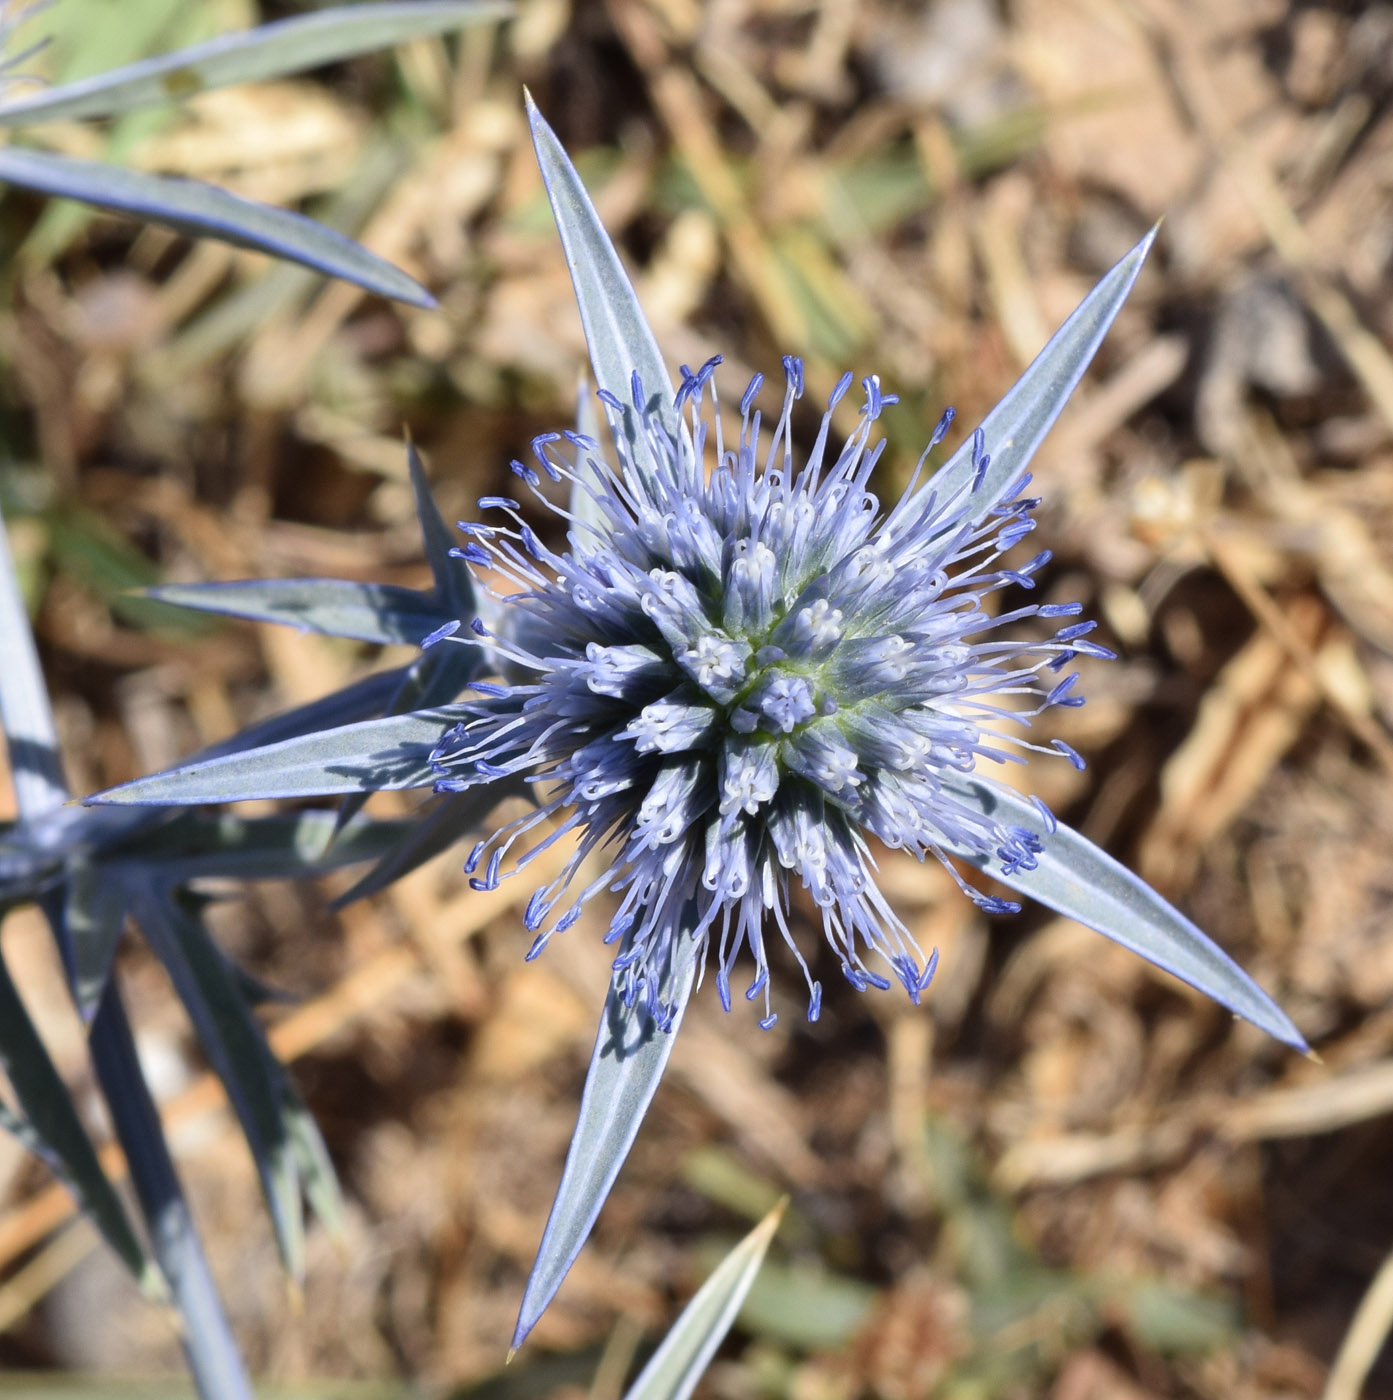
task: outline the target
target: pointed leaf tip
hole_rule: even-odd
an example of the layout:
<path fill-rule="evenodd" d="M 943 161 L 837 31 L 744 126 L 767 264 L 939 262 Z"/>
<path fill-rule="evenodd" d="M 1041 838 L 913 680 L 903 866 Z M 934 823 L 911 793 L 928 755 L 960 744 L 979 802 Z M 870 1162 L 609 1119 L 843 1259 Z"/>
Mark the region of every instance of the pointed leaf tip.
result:
<path fill-rule="evenodd" d="M 919 490 L 918 499 L 943 501 L 970 490 L 973 520 L 984 520 L 1027 469 L 1035 453 L 1079 383 L 1131 291 L 1160 228 L 1157 223 L 1097 283 L 979 426 L 991 461 L 981 473 L 973 434 Z"/>
<path fill-rule="evenodd" d="M 697 971 L 692 939 L 681 935 L 659 995 L 675 1011 L 668 1031 L 659 1029 L 640 1004 L 628 1007 L 613 983 L 605 1004 L 574 1133 L 560 1183 L 533 1269 L 527 1282 L 512 1343 L 513 1351 L 519 1349 L 556 1293 L 585 1242 L 630 1149 L 667 1064 Z"/>
<path fill-rule="evenodd" d="M 950 797 L 1004 825 L 1023 828 L 1037 837 L 1042 847 L 1035 866 L 1004 873 L 996 856 L 943 842 L 943 847 L 1003 883 L 1128 948 L 1303 1054 L 1307 1043 L 1289 1017 L 1218 945 L 1140 878 L 1079 833 L 1060 823 L 1049 828 L 1032 801 L 1011 789 L 975 775 L 944 773 L 942 783 Z"/>
<path fill-rule="evenodd" d="M 437 775 L 430 756 L 444 736 L 466 714 L 461 709 L 445 707 L 339 726 L 251 749 L 193 761 L 167 771 L 112 788 L 83 800 L 90 805 L 150 804 L 157 805 L 191 805 L 261 798 L 288 798 L 431 786 Z"/>
<path fill-rule="evenodd" d="M 570 271 L 597 386 L 628 406 L 635 375 L 644 387 L 647 415 L 681 451 L 690 452 L 690 435 L 674 407 L 672 380 L 623 264 L 579 176 L 551 127 L 528 97 L 527 109 L 536 155 Z M 628 441 L 633 471 L 654 494 L 662 489 L 651 477 L 644 427 L 636 411 L 625 409 L 618 427 Z"/>
<path fill-rule="evenodd" d="M 190 237 L 209 237 L 294 262 L 354 284 L 370 292 L 428 310 L 438 306 L 433 295 L 403 271 L 347 237 L 301 214 L 251 200 L 198 180 L 152 174 L 8 144 L 0 148 L 0 180 L 51 196 L 72 198 L 139 219 L 160 223 Z"/>
<path fill-rule="evenodd" d="M 725 1257 L 693 1297 L 623 1400 L 687 1400 L 735 1319 L 758 1274 L 789 1200 L 786 1195 L 742 1241 Z"/>
<path fill-rule="evenodd" d="M 428 594 L 404 587 L 330 579 L 302 578 L 157 585 L 141 590 L 141 595 L 168 604 L 209 613 L 293 626 L 300 630 L 376 643 L 418 645 L 422 639 L 452 617 L 442 603 Z"/>
<path fill-rule="evenodd" d="M 465 622 L 477 607 L 471 572 L 467 564 L 451 552 L 458 538 L 439 511 L 422 458 L 408 433 L 406 444 L 409 475 L 426 554 L 434 579 L 434 597 L 450 619 Z"/>

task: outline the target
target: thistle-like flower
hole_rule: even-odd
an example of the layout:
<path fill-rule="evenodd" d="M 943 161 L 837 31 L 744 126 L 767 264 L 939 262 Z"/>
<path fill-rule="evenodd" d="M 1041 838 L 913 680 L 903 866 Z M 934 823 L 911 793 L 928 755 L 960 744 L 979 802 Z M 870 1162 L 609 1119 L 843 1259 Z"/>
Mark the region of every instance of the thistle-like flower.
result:
<path fill-rule="evenodd" d="M 428 592 L 316 579 L 178 586 L 157 590 L 164 600 L 380 642 L 419 642 L 425 649 L 381 716 L 194 762 L 99 795 L 93 802 L 178 804 L 338 794 L 434 785 L 442 798 L 350 893 L 371 893 L 445 848 L 505 797 L 530 784 L 538 806 L 474 846 L 466 865 L 477 888 L 492 888 L 558 841 L 575 841 L 561 874 L 533 893 L 524 916 L 535 956 L 602 891 L 619 896 L 607 935 L 618 949 L 573 1140 L 513 1337 L 520 1346 L 579 1252 L 661 1080 L 677 1026 L 699 971 L 710 965 L 724 1005 L 745 948 L 752 968 L 746 993 L 772 1025 L 767 942 L 781 937 L 804 970 L 814 1019 L 822 991 L 794 937 L 789 904 L 800 884 L 809 893 L 845 977 L 857 988 L 899 981 L 917 1001 L 935 970 L 875 883 L 874 842 L 942 860 L 967 895 L 989 912 L 1018 906 L 969 886 L 952 863 L 959 860 L 1128 946 L 1294 1047 L 1306 1045 L 1292 1021 L 1218 946 L 1146 884 L 1046 809 L 979 771 L 1037 750 L 1083 762 L 1064 742 L 1036 743 L 1029 724 L 1049 708 L 1081 704 L 1069 666 L 1079 656 L 1107 657 L 1075 603 L 997 605 L 995 594 L 1032 590 L 1049 554 L 1017 561 L 1032 524 L 1026 467 L 1121 307 L 1154 235 L 1142 239 L 1094 288 L 970 439 L 927 478 L 927 458 L 951 424 L 945 414 L 901 499 L 885 509 L 867 487 L 882 447 L 871 435 L 890 398 L 869 378 L 859 425 L 837 449 L 831 420 L 852 379 L 838 383 L 807 456 L 795 454 L 793 412 L 804 388 L 801 363 L 786 359 L 782 408 L 771 433 L 761 436 L 758 378 L 741 397 L 738 439 L 726 448 L 711 361 L 674 387 L 620 260 L 557 137 L 529 104 L 533 139 L 567 258 L 616 457 L 609 461 L 589 428 L 536 439 L 536 466 L 513 470 L 568 527 L 563 553 L 547 549 L 512 498 L 484 498 L 492 524 L 466 524 L 467 543 L 453 546 L 413 452 L 409 460 L 435 585 Z M 571 483 L 570 508 L 552 505 L 541 476 Z M 480 599 L 465 564 L 507 580 Z"/>
<path fill-rule="evenodd" d="M 991 913 L 1020 907 L 968 885 L 943 851 L 968 847 L 1010 871 L 1033 866 L 1041 844 L 1033 832 L 975 811 L 944 789 L 942 774 L 1023 757 L 1030 721 L 1051 707 L 1081 705 L 1068 666 L 1078 654 L 1108 658 L 1075 604 L 1027 604 L 992 613 L 987 600 L 1002 590 L 1032 590 L 1049 551 L 1012 566 L 1007 557 L 1034 528 L 1026 476 L 979 522 L 974 488 L 991 463 L 986 442 L 976 434 L 973 477 L 951 495 L 918 484 L 929 450 L 901 500 L 886 510 L 867 486 L 884 444 L 872 439 L 875 422 L 894 399 L 868 378 L 859 426 L 837 450 L 831 416 L 852 382 L 846 374 L 832 394 L 811 452 L 797 460 L 791 417 L 804 388 L 801 362 L 786 357 L 782 413 L 762 441 L 757 376 L 742 397 L 739 442 L 724 444 L 711 360 L 694 374 L 684 367 L 675 405 L 689 420 L 675 437 L 634 380 L 630 407 L 601 390 L 621 462 L 611 469 L 595 439 L 573 432 L 540 436 L 532 447 L 541 472 L 587 498 L 586 524 L 569 517 L 569 551 L 547 549 L 510 499 L 486 498 L 511 524 L 469 525 L 461 556 L 512 581 L 493 628 L 471 624 L 515 678 L 513 685 L 474 684 L 479 697 L 431 755 L 447 792 L 521 775 L 543 786 L 540 806 L 476 844 L 466 864 L 478 888 L 492 888 L 569 831 L 579 839 L 560 875 L 533 895 L 524 914 L 535 956 L 603 890 L 621 894 L 608 929 L 626 1002 L 642 999 L 663 1026 L 672 1018 L 659 993 L 683 934 L 714 959 L 716 988 L 726 1009 L 742 947 L 753 962 L 746 998 L 763 1001 L 763 1026 L 771 1026 L 767 940 L 775 930 L 804 968 L 813 1020 L 823 995 L 790 931 L 791 886 L 807 889 L 845 978 L 859 990 L 898 979 L 916 1002 L 934 974 L 936 955 L 924 953 L 877 886 L 871 840 L 940 859 L 967 895 Z M 1053 635 L 1003 636 L 1033 619 L 1050 620 Z M 544 502 L 537 470 L 516 462 L 512 469 Z M 583 882 L 586 857 L 604 852 L 602 871 Z M 937 446 L 953 419 L 948 412 L 928 445 Z M 1057 739 L 1048 751 L 1083 762 Z M 641 433 L 624 432 L 625 414 L 636 414 Z"/>

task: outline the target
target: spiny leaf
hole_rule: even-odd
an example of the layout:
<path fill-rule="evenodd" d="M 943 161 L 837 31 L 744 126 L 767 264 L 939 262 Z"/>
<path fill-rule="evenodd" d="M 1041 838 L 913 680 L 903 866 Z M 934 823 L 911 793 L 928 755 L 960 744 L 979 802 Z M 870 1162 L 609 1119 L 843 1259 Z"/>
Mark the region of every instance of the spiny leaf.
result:
<path fill-rule="evenodd" d="M 421 654 L 407 669 L 398 690 L 384 710 L 385 715 L 399 715 L 422 709 L 430 709 L 455 701 L 466 688 L 481 664 L 482 652 L 476 645 L 452 642 L 440 644 Z M 337 826 L 341 830 L 356 816 L 368 799 L 369 793 L 363 792 L 345 796 L 338 809 Z"/>
<path fill-rule="evenodd" d="M 428 596 L 439 608 L 440 620 L 432 630 L 452 620 L 462 622 L 474 615 L 476 602 L 472 577 L 466 562 L 452 553 L 454 537 L 438 509 L 422 462 L 413 444 L 408 443 L 408 466 L 425 550 L 434 576 L 434 588 Z M 464 690 L 482 661 L 482 650 L 476 645 L 453 641 L 424 652 L 410 666 L 384 713 L 394 715 L 450 703 Z M 367 801 L 366 792 L 347 796 L 339 806 L 338 825 L 345 826 Z"/>
<path fill-rule="evenodd" d="M 157 1280 L 118 1196 L 104 1173 L 67 1090 L 37 1032 L 0 957 L 0 1063 L 33 1134 L 47 1146 L 46 1159 L 61 1165 L 62 1174 L 79 1202 L 97 1226 L 112 1249 L 147 1289 L 158 1291 Z"/>
<path fill-rule="evenodd" d="M 293 738 L 369 719 L 378 715 L 401 684 L 407 668 L 403 667 L 374 673 L 323 697 L 247 726 L 227 738 L 196 753 L 190 761 L 200 761 L 252 750 Z"/>
<path fill-rule="evenodd" d="M 980 425 L 990 461 L 977 484 L 972 439 L 964 443 L 917 494 L 924 501 L 931 495 L 941 504 L 970 488 L 972 492 L 971 519 L 982 520 L 1020 478 L 1077 385 L 1130 292 L 1160 227 L 1156 226 L 1099 281 Z"/>
<path fill-rule="evenodd" d="M 366 721 L 285 740 L 264 747 L 195 762 L 113 788 L 84 800 L 90 804 L 127 804 L 190 805 L 258 798 L 315 796 L 432 785 L 436 775 L 429 757 L 444 735 L 466 715 L 458 706 Z"/>
<path fill-rule="evenodd" d="M 465 623 L 474 616 L 475 594 L 471 573 L 465 561 L 450 554 L 459 540 L 439 512 L 422 462 L 414 444 L 408 443 L 407 450 L 409 472 L 426 553 L 434 577 L 436 598 L 444 620 L 455 619 Z"/>
<path fill-rule="evenodd" d="M 378 892 L 442 852 L 479 826 L 498 803 L 512 796 L 529 797 L 530 789 L 520 778 L 470 788 L 461 793 L 441 795 L 432 807 L 408 824 L 399 842 L 380 859 L 379 863 L 333 903 L 336 910 Z"/>
<path fill-rule="evenodd" d="M 525 98 L 536 154 L 566 256 L 585 332 L 597 386 L 624 403 L 623 426 L 632 446 L 632 461 L 641 473 L 647 455 L 640 443 L 641 426 L 631 405 L 633 376 L 641 381 L 649 409 L 672 442 L 689 446 L 689 435 L 673 405 L 673 390 L 668 371 L 627 274 L 576 170 L 529 95 Z"/>
<path fill-rule="evenodd" d="M 428 309 L 436 300 L 410 276 L 350 239 L 302 215 L 249 200 L 202 182 L 145 173 L 14 146 L 0 147 L 0 180 L 54 196 L 71 198 L 167 226 L 191 237 L 210 237 L 309 266 L 383 296 Z"/>
<path fill-rule="evenodd" d="M 166 1143 L 159 1115 L 143 1076 L 133 1037 L 115 981 L 110 980 L 92 1025 L 89 1040 L 92 1060 L 117 1138 L 123 1150 L 154 1253 L 180 1316 L 183 1347 L 200 1394 L 220 1400 L 253 1400 L 253 1392 L 224 1313 Z M 46 910 L 53 921 L 56 911 Z"/>
<path fill-rule="evenodd" d="M 375 643 L 415 645 L 457 614 L 442 607 L 429 594 L 408 588 L 332 579 L 309 578 L 159 585 L 143 590 L 141 595 L 165 603 L 206 612 L 293 626 L 305 631 Z"/>
<path fill-rule="evenodd" d="M 575 542 L 585 544 L 585 532 L 606 528 L 606 515 L 595 492 L 586 489 L 586 475 L 578 474 L 573 484 L 568 508 L 573 519 L 582 532 L 582 538 Z M 576 433 L 599 442 L 601 429 L 593 395 L 588 376 L 581 374 L 577 388 Z"/>
<path fill-rule="evenodd" d="M 366 820 L 353 823 L 335 838 L 335 817 L 330 811 L 314 810 L 267 817 L 243 818 L 230 814 L 180 813 L 177 818 L 132 846 L 124 847 L 117 858 L 140 871 L 143 877 L 169 888 L 193 880 L 214 878 L 255 880 L 304 878 L 357 862 L 378 859 L 396 846 L 411 824 L 403 821 Z"/>
<path fill-rule="evenodd" d="M 282 1117 L 304 1193 L 315 1215 L 334 1238 L 343 1239 L 345 1232 L 345 1210 L 340 1186 L 321 1133 L 312 1116 L 268 1048 L 268 1055 L 275 1070 L 279 1071 L 285 1091 L 282 1100 Z"/>
<path fill-rule="evenodd" d="M 948 795 L 1004 825 L 1021 827 L 1038 837 L 1043 847 L 1035 867 L 1003 874 L 994 856 L 942 841 L 943 846 L 1009 886 L 1111 938 L 1199 990 L 1288 1045 L 1304 1052 L 1308 1048 L 1299 1031 L 1268 995 L 1206 935 L 1139 878 L 1084 837 L 1062 824 L 1051 826 L 1032 802 L 1010 789 L 981 778 L 944 771 L 939 776 Z"/>
<path fill-rule="evenodd" d="M 659 996 L 676 1010 L 670 1028 L 660 1030 L 640 1001 L 627 1007 L 614 982 L 607 997 L 562 1178 L 524 1295 L 512 1345 L 515 1352 L 552 1300 L 584 1243 L 628 1153 L 664 1071 L 693 985 L 696 969 L 695 949 L 691 937 L 679 934 Z"/>
<path fill-rule="evenodd" d="M 148 889 L 137 896 L 136 916 L 153 950 L 165 966 L 191 1018 L 208 1059 L 224 1085 L 252 1152 L 275 1230 L 284 1268 L 294 1278 L 302 1277 L 304 1265 L 304 1227 L 298 1170 L 281 1111 L 281 1095 L 268 1070 L 269 1052 L 261 1029 L 251 1016 L 221 953 L 212 943 L 199 918 L 187 907 L 180 907 L 157 889 Z"/>
<path fill-rule="evenodd" d="M 124 926 L 129 902 L 128 890 L 98 863 L 80 855 L 69 857 L 63 891 L 65 902 L 64 921 L 72 943 L 74 996 L 81 1016 L 89 1021 L 96 1012 Z"/>

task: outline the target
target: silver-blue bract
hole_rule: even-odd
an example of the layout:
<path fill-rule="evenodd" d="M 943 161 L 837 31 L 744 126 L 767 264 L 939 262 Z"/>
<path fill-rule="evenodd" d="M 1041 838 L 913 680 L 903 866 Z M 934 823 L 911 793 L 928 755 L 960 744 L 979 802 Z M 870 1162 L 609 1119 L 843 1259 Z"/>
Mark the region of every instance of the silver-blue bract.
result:
<path fill-rule="evenodd" d="M 711 362 L 684 377 L 675 405 L 688 415 L 687 433 L 669 433 L 635 378 L 629 405 L 601 390 L 620 460 L 612 470 L 594 439 L 575 433 L 538 438 L 533 451 L 543 473 L 590 497 L 584 525 L 571 518 L 567 553 L 546 549 L 511 500 L 488 500 L 511 524 L 469 526 L 465 557 L 506 574 L 519 590 L 503 597 L 491 647 L 519 680 L 486 691 L 432 755 L 447 791 L 523 775 L 543 785 L 543 803 L 476 846 L 466 866 L 485 889 L 572 830 L 579 839 L 560 876 L 532 895 L 525 916 L 534 956 L 601 891 L 621 894 L 606 937 L 624 948 L 616 962 L 626 1001 L 642 1000 L 663 1025 L 673 1014 L 657 993 L 684 935 L 711 952 L 717 989 L 725 1007 L 742 950 L 749 950 L 747 999 L 761 1001 L 764 1026 L 772 1025 L 766 938 L 776 931 L 804 968 L 813 1020 L 823 995 L 789 928 L 790 886 L 808 889 L 845 978 L 858 989 L 899 981 L 917 1002 L 935 968 L 876 885 L 870 841 L 940 858 L 965 892 L 990 913 L 1020 906 L 973 889 L 946 858 L 945 845 L 1014 871 L 1034 867 L 1041 845 L 1034 831 L 994 819 L 945 790 L 943 775 L 1024 757 L 1030 721 L 1052 706 L 1082 704 L 1065 669 L 1078 654 L 1108 658 L 1075 604 L 1025 604 L 988 612 L 991 594 L 1032 589 L 1049 552 L 1007 565 L 1034 525 L 1024 477 L 980 520 L 975 492 L 991 463 L 978 433 L 975 473 L 947 495 L 915 482 L 889 510 L 867 488 L 884 443 L 872 440 L 875 421 L 893 400 L 868 378 L 858 428 L 836 448 L 831 418 L 852 377 L 837 385 L 809 453 L 795 453 L 791 417 L 803 390 L 802 364 L 789 357 L 781 412 L 770 434 L 760 433 L 759 377 L 744 392 L 738 441 L 724 442 Z M 576 889 L 586 858 L 605 850 L 602 872 Z M 536 490 L 539 473 L 518 462 L 513 470 Z M 1066 744 L 1050 750 L 1082 765 Z"/>

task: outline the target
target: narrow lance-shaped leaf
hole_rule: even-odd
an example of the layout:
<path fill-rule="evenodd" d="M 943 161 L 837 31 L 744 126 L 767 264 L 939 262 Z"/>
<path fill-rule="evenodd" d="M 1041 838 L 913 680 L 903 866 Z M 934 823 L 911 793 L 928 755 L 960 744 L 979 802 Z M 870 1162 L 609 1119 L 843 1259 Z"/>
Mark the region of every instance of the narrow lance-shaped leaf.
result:
<path fill-rule="evenodd" d="M 394 668 L 373 674 L 320 698 L 250 725 L 194 754 L 191 761 L 200 761 L 247 751 L 302 736 L 376 717 L 400 685 L 406 668 Z"/>
<path fill-rule="evenodd" d="M 127 858 L 137 863 L 174 851 L 189 855 L 189 829 L 175 830 L 181 823 L 207 820 L 150 807 L 58 808 L 19 829 L 24 840 L 11 851 L 0 842 L 0 899 L 34 899 L 66 869 L 64 917 L 54 923 L 57 936 L 73 941 L 68 956 L 75 998 L 84 1016 L 90 1016 L 102 994 L 125 912 L 126 890 L 111 862 Z M 203 752 L 202 759 L 237 750 L 239 745 L 273 742 L 381 709 L 383 699 L 401 681 L 401 671 L 377 674 L 330 696 L 264 721 Z M 309 855 L 303 843 L 274 855 L 263 840 L 258 853 L 228 852 L 229 861 L 247 875 L 251 865 L 266 878 L 374 857 L 397 837 L 379 832 L 378 823 L 329 858 L 322 853 L 332 821 L 328 814 L 316 813 L 262 822 L 303 821 L 301 842 L 320 841 L 318 858 L 310 868 L 302 863 Z M 230 873 L 193 860 L 190 865 L 163 870 L 169 884 L 196 874 Z M 87 864 L 73 864 L 71 851 L 87 851 Z"/>
<path fill-rule="evenodd" d="M 303 630 L 375 643 L 419 645 L 426 637 L 450 621 L 466 622 L 474 614 L 474 589 L 467 564 L 450 554 L 456 538 L 436 508 L 419 455 L 408 443 L 408 464 L 427 554 L 434 578 L 434 588 L 428 591 L 378 584 L 317 578 L 158 585 L 141 591 L 143 596 L 167 603 L 207 612 L 298 627 Z"/>
<path fill-rule="evenodd" d="M 332 579 L 307 578 L 158 585 L 142 591 L 142 595 L 165 603 L 210 613 L 293 626 L 305 631 L 375 643 L 415 645 L 454 616 L 425 592 L 401 587 Z"/>
<path fill-rule="evenodd" d="M 254 1158 L 286 1272 L 296 1279 L 302 1275 L 304 1263 L 304 1227 L 298 1171 L 281 1112 L 280 1095 L 267 1070 L 269 1055 L 260 1026 L 253 1020 L 230 972 L 196 914 L 171 900 L 159 889 L 146 889 L 137 899 L 136 916 L 151 946 L 165 966 L 189 1014 L 209 1061 L 225 1086 Z"/>
<path fill-rule="evenodd" d="M 62 852 L 48 849 L 32 839 L 32 834 L 25 824 L 5 823 L 0 829 L 0 913 L 18 904 L 31 902 L 62 877 Z"/>
<path fill-rule="evenodd" d="M 555 135 L 528 95 L 526 99 L 536 154 L 566 256 L 598 387 L 614 395 L 624 405 L 630 404 L 633 375 L 640 379 L 651 411 L 671 441 L 690 449 L 689 435 L 673 405 L 672 381 L 628 276 L 580 178 Z M 626 410 L 623 425 L 633 447 L 632 460 L 641 472 L 646 455 L 639 444 L 641 427 L 633 410 Z"/>
<path fill-rule="evenodd" d="M 173 821 L 119 853 L 117 859 L 167 889 L 197 879 L 233 879 L 260 880 L 305 878 L 349 864 L 378 859 L 394 848 L 413 824 L 403 821 L 357 821 L 335 837 L 335 814 L 320 809 L 266 817 L 244 818 L 229 814 L 179 813 Z"/>
<path fill-rule="evenodd" d="M 73 993 L 80 1013 L 87 1022 L 95 1015 L 124 926 L 128 905 L 128 891 L 110 871 L 78 853 L 69 857 L 64 888 L 65 911 L 64 920 L 73 950 Z"/>
<path fill-rule="evenodd" d="M 1130 292 L 1159 229 L 1159 224 L 1118 261 L 1088 294 L 1021 376 L 981 423 L 984 447 L 991 459 L 979 483 L 973 483 L 978 470 L 971 438 L 963 444 L 918 493 L 925 500 L 931 493 L 940 503 L 973 486 L 972 520 L 982 520 L 1019 479 L 1078 384 Z"/>
<path fill-rule="evenodd" d="M 433 573 L 434 587 L 429 595 L 438 606 L 442 618 L 437 627 L 453 623 L 460 628 L 474 616 L 475 595 L 472 577 L 465 561 L 453 553 L 455 537 L 438 510 L 422 461 L 412 442 L 407 444 L 408 468 L 425 551 Z M 422 653 L 410 667 L 384 713 L 394 715 L 454 702 L 465 688 L 483 660 L 479 645 L 454 640 Z M 366 793 L 348 795 L 339 806 L 338 822 L 345 826 L 367 801 Z"/>
<path fill-rule="evenodd" d="M 160 1285 L 120 1201 L 103 1170 L 65 1086 L 36 1031 L 3 962 L 0 957 L 0 1063 L 31 1130 L 46 1147 L 45 1159 L 59 1164 L 68 1185 L 109 1244 L 148 1292 L 159 1293 Z"/>
<path fill-rule="evenodd" d="M 629 1151 L 665 1069 L 691 992 L 697 969 L 694 944 L 687 935 L 676 938 L 671 963 L 659 995 L 675 1012 L 669 1028 L 661 1030 L 640 1002 L 629 1008 L 612 983 L 603 1013 L 562 1178 L 524 1295 L 511 1347 L 517 1350 L 551 1301 L 583 1245 Z"/>
<path fill-rule="evenodd" d="M 343 1239 L 345 1232 L 345 1210 L 341 1189 L 322 1135 L 311 1114 L 268 1047 L 269 1073 L 278 1077 L 283 1087 L 282 1118 L 305 1196 L 314 1214 L 334 1238 Z"/>
<path fill-rule="evenodd" d="M 300 214 L 252 201 L 199 181 L 155 175 L 14 146 L 0 147 L 0 180 L 53 196 L 72 198 L 164 225 L 193 237 L 210 237 L 303 264 L 386 297 L 429 309 L 436 300 L 410 276 L 352 240 Z"/>
<path fill-rule="evenodd" d="M 429 786 L 436 778 L 429 756 L 450 728 L 466 716 L 460 708 L 452 707 L 372 720 L 288 739 L 268 746 L 195 762 L 116 787 L 84 800 L 91 804 L 124 804 L 191 805 L 259 798 L 288 798 Z"/>
<path fill-rule="evenodd" d="M 59 754 L 55 723 L 14 566 L 3 519 L 0 515 L 0 638 L 4 639 L 4 663 L 0 668 L 0 725 L 4 729 L 19 816 L 32 822 L 65 802 L 68 795 Z"/>
<path fill-rule="evenodd" d="M 190 762 L 200 762 L 252 748 L 261 747 L 375 715 L 401 682 L 402 669 L 379 672 L 329 695 L 252 725 L 194 755 Z M 176 818 L 171 813 L 148 807 L 85 809 L 67 807 L 55 809 L 37 827 L 50 846 L 65 852 L 80 845 L 97 854 L 115 851 L 142 838 L 145 833 Z"/>
<path fill-rule="evenodd" d="M 422 461 L 414 445 L 407 442 L 408 468 L 426 555 L 432 570 L 438 604 L 444 616 L 466 624 L 472 619 L 475 606 L 475 593 L 472 576 L 466 562 L 451 553 L 459 538 L 440 514 Z"/>
<path fill-rule="evenodd" d="M 396 0 L 384 3 L 340 7 L 263 25 L 56 87 L 0 106 L 0 125 L 29 125 L 42 121 L 108 117 L 146 106 L 181 100 L 218 87 L 281 77 L 422 37 L 506 17 L 513 7 L 493 0 Z"/>
<path fill-rule="evenodd" d="M 401 837 L 392 823 L 363 823 L 361 831 L 351 830 L 342 846 L 330 852 L 327 845 L 336 828 L 332 814 L 317 812 L 254 821 L 168 813 L 151 807 L 112 807 L 94 809 L 57 808 L 47 820 L 81 828 L 61 843 L 65 849 L 77 844 L 107 858 L 105 868 L 94 869 L 93 892 L 123 889 L 111 862 L 127 861 L 137 873 L 152 874 L 167 887 L 196 876 L 235 875 L 247 878 L 278 878 L 307 873 L 381 855 Z M 381 711 L 386 700 L 400 688 L 406 672 L 402 669 L 378 673 L 321 699 L 258 723 L 203 751 L 191 761 L 195 765 L 319 732 L 338 723 Z M 102 994 L 110 962 L 107 941 L 120 931 L 105 921 L 112 911 L 85 911 L 81 893 L 67 911 L 99 936 L 86 938 L 74 958 L 79 1005 L 89 1009 Z M 72 936 L 64 919 L 64 937 Z"/>
<path fill-rule="evenodd" d="M 1100 932 L 1176 976 L 1285 1043 L 1305 1052 L 1305 1039 L 1281 1009 L 1213 941 L 1144 882 L 1080 834 L 1061 824 L 1048 823 L 1033 802 L 1008 788 L 983 779 L 944 770 L 940 778 L 948 795 L 1002 824 L 1026 829 L 1038 838 L 1043 846 L 1035 867 L 1003 874 L 995 857 L 943 842 L 945 848 L 1016 890 Z"/>
<path fill-rule="evenodd" d="M 687 1400 L 729 1329 L 758 1274 L 787 1204 L 786 1197 L 727 1255 L 693 1297 L 623 1400 Z"/>
<path fill-rule="evenodd" d="M 89 1037 L 93 1064 L 138 1198 L 154 1253 L 180 1315 L 180 1338 L 200 1395 L 225 1400 L 252 1400 L 253 1392 L 211 1276 L 191 1214 L 176 1175 L 157 1110 L 142 1073 L 133 1037 L 115 982 L 109 981 Z"/>
<path fill-rule="evenodd" d="M 248 1016 L 253 1041 L 261 1056 L 265 1079 L 279 1115 L 281 1135 L 288 1149 L 301 1189 L 313 1212 L 333 1235 L 342 1236 L 344 1213 L 341 1191 L 322 1135 L 285 1069 L 276 1057 L 258 1023 Z M 213 952 L 219 966 L 232 982 L 234 991 L 246 1006 L 256 1005 L 267 998 L 268 989 L 258 983 L 237 964 L 219 954 L 209 941 L 207 946 Z"/>

